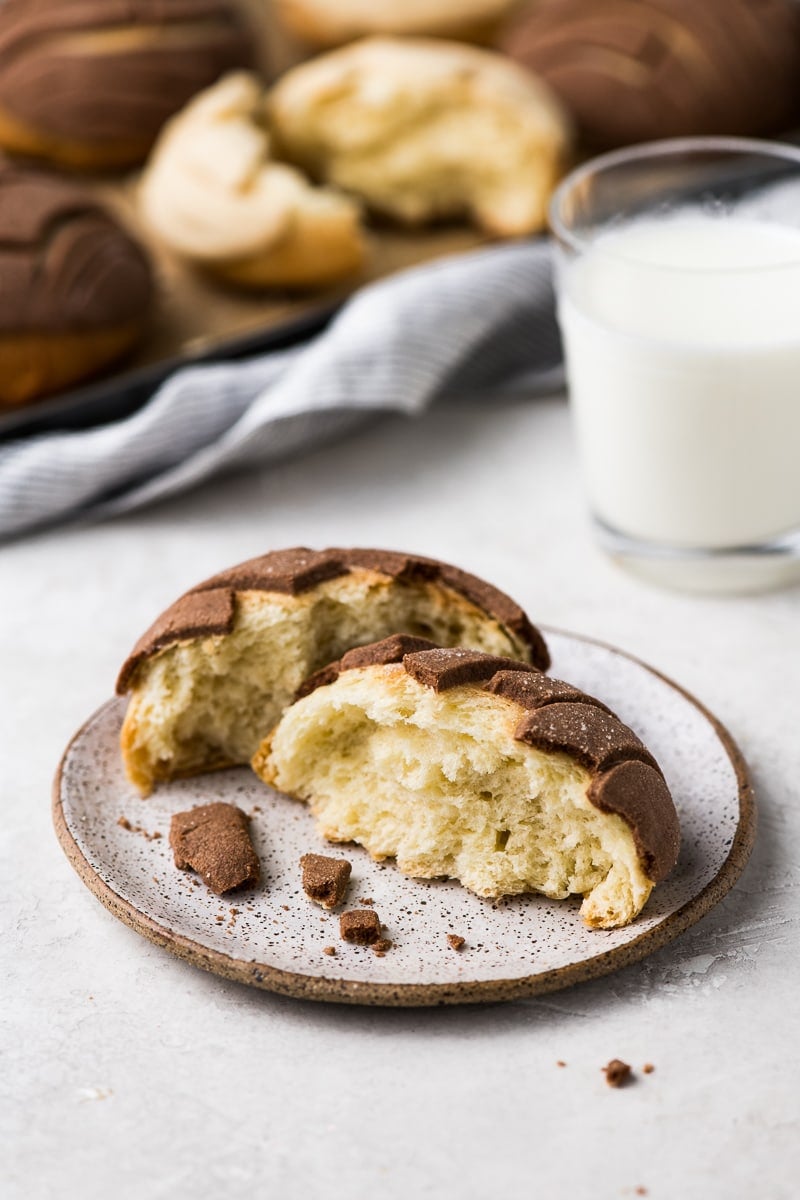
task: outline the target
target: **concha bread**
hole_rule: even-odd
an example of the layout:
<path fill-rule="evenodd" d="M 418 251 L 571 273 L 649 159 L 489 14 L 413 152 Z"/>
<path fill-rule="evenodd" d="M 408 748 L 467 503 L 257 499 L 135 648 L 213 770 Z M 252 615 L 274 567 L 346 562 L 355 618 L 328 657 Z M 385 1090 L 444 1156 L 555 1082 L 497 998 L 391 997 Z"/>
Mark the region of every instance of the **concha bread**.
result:
<path fill-rule="evenodd" d="M 366 243 L 362 232 L 360 206 L 350 198 L 327 188 L 314 187 L 297 169 L 271 159 L 271 139 L 266 123 L 263 87 L 254 75 L 237 71 L 196 97 L 165 128 L 150 159 L 139 190 L 144 217 L 161 239 L 180 256 L 227 280 L 249 287 L 303 287 L 327 285 L 356 272 L 363 265 Z"/>
<path fill-rule="evenodd" d="M 41 157 L 65 166 L 93 169 L 117 167 L 142 162 L 164 122 L 194 94 L 230 70 L 252 62 L 252 38 L 233 0 L 6 0 L 0 7 L 0 144 L 11 151 Z"/>
<path fill-rule="evenodd" d="M 277 15 L 286 28 L 311 45 L 334 46 L 371 34 L 432 36 L 482 41 L 491 35 L 498 24 L 515 6 L 516 0 L 381 0 L 380 4 L 372 0 L 274 0 Z"/>
<path fill-rule="evenodd" d="M 519 607 L 509 597 L 478 578 L 435 560 L 381 550 L 298 548 L 275 552 L 243 563 L 197 585 L 170 607 L 139 640 L 121 670 L 116 690 L 132 693 L 120 739 L 127 776 L 145 796 L 159 780 L 249 761 L 264 736 L 308 675 L 355 645 L 369 643 L 399 631 L 428 637 L 441 644 L 473 646 L 545 667 L 549 660 L 544 640 Z"/>
<path fill-rule="evenodd" d="M 489 233 L 504 236 L 525 235 L 540 229 L 545 223 L 548 199 L 567 162 L 570 139 L 569 121 L 550 88 L 498 53 L 455 43 L 427 39 L 368 38 L 314 59 L 287 72 L 270 93 L 268 111 L 280 153 L 315 176 L 361 198 L 370 208 L 412 225 L 447 217 L 469 217 Z"/>
<path fill-rule="evenodd" d="M 622 0 L 538 0 L 512 21 L 501 42 L 504 50 L 550 84 L 572 114 L 588 146 L 604 148 L 674 136 L 705 134 L 752 134 L 781 131 L 800 118 L 800 6 L 792 0 Z"/>
<path fill-rule="evenodd" d="M 451 877 L 482 897 L 498 897 L 534 891 L 555 899 L 583 895 L 581 914 L 589 927 L 606 929 L 628 924 L 641 911 L 653 888 L 676 864 L 681 839 L 676 811 L 660 769 L 642 742 L 597 700 L 522 663 L 464 649 L 416 649 L 397 638 L 353 652 L 312 680 L 261 744 L 252 764 L 263 781 L 311 805 L 320 832 L 331 841 L 357 841 L 377 859 L 395 858 L 402 872 L 418 878 Z"/>

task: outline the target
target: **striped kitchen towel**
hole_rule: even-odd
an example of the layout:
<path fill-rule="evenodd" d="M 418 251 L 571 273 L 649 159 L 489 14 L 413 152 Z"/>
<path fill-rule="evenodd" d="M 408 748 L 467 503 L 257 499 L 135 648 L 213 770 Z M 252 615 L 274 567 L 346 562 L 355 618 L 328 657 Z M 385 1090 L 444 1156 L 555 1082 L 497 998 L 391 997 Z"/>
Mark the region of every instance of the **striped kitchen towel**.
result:
<path fill-rule="evenodd" d="M 125 419 L 87 430 L 39 434 L 0 445 L 0 536 L 17 535 L 49 523 L 84 516 L 111 516 L 166 497 L 227 471 L 263 466 L 342 435 L 375 413 L 419 414 L 436 400 L 482 394 L 523 386 L 530 392 L 554 388 L 561 382 L 561 350 L 554 312 L 549 244 L 543 240 L 492 247 L 408 270 L 359 290 L 322 334 L 302 347 L 270 353 L 247 361 L 186 367 L 162 384 L 143 407 Z"/>

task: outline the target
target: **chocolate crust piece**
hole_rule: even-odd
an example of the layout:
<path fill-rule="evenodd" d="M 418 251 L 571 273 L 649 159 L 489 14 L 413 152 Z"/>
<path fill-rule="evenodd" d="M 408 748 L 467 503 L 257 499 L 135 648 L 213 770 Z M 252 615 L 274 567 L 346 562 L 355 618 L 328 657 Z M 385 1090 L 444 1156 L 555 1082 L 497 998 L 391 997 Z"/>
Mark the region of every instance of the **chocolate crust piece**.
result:
<path fill-rule="evenodd" d="M 250 838 L 248 816 L 235 805 L 220 802 L 199 806 L 172 816 L 169 837 L 176 868 L 195 870 L 210 890 L 220 895 L 246 885 L 256 885 L 260 876 L 260 864 Z"/>
<path fill-rule="evenodd" d="M 520 607 L 506 595 L 474 576 L 436 560 L 382 550 L 333 548 L 321 551 L 299 547 L 270 553 L 230 568 L 196 585 L 161 615 L 139 640 L 123 665 L 117 681 L 117 692 L 122 695 L 128 690 L 139 665 L 153 653 L 173 643 L 190 638 L 230 633 L 234 625 L 236 592 L 259 591 L 299 595 L 330 579 L 346 575 L 358 569 L 374 571 L 401 583 L 427 580 L 439 582 L 478 607 L 528 645 L 533 665 L 544 671 L 549 665 L 549 655 L 543 638 Z M 201 599 L 209 593 L 220 593 L 206 611 Z"/>
<path fill-rule="evenodd" d="M 402 654 L 403 646 L 414 640 L 394 637 L 350 653 L 304 682 L 303 695 L 330 681 L 347 669 L 402 661 L 403 668 L 417 682 L 438 692 L 470 684 L 518 705 L 523 710 L 514 732 L 514 738 L 546 753 L 566 752 L 593 774 L 587 795 L 591 803 L 602 811 L 620 816 L 631 830 L 644 872 L 655 883 L 665 878 L 677 861 L 680 845 L 680 828 L 674 804 L 657 762 L 638 737 L 601 702 L 569 684 L 542 674 L 536 667 L 461 648 L 432 648 Z"/>
<path fill-rule="evenodd" d="M 302 873 L 302 884 L 305 894 L 311 899 L 328 909 L 336 907 L 343 901 L 349 882 L 352 868 L 349 861 L 321 855 L 310 853 L 302 856 L 300 862 Z"/>
<path fill-rule="evenodd" d="M 372 945 L 380 940 L 381 926 L 379 918 L 376 911 L 369 909 L 345 911 L 340 917 L 340 932 L 342 939 L 353 944 L 362 945 Z"/>

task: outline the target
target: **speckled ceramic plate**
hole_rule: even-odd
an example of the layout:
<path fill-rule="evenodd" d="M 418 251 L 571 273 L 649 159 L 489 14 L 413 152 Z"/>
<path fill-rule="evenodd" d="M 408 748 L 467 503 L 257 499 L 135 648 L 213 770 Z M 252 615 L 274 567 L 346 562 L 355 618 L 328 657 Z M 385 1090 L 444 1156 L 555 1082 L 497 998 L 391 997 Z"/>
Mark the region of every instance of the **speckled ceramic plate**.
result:
<path fill-rule="evenodd" d="M 389 1005 L 423 1005 L 507 999 L 540 993 L 603 974 L 639 959 L 670 941 L 712 908 L 735 883 L 749 855 L 755 832 L 755 814 L 746 766 L 731 737 L 701 705 L 674 683 L 618 650 L 568 634 L 547 631 L 554 673 L 602 699 L 643 738 L 661 764 L 679 810 L 684 842 L 678 867 L 655 891 L 640 917 L 625 929 L 592 932 L 581 923 L 578 901 L 554 902 L 532 895 L 492 905 L 452 883 L 406 879 L 392 864 L 375 864 L 359 846 L 345 848 L 354 868 L 347 906 L 368 898 L 376 908 L 394 947 L 383 957 L 340 941 L 337 917 L 308 902 L 301 889 L 298 860 L 304 852 L 325 850 L 306 807 L 268 789 L 245 767 L 163 785 L 146 801 L 138 797 L 124 777 L 117 743 L 126 701 L 111 700 L 86 723 L 66 750 L 55 781 L 54 816 L 60 844 L 83 881 L 116 916 L 155 943 L 211 972 L 273 991 L 320 1000 Z M 262 862 L 262 885 L 222 900 L 207 891 L 192 874 L 175 870 L 168 844 L 169 817 L 179 810 L 215 800 L 230 801 L 252 813 L 253 837 Z M 448 946 L 448 933 L 466 938 L 460 952 Z M 335 957 L 323 952 L 335 945 Z"/>

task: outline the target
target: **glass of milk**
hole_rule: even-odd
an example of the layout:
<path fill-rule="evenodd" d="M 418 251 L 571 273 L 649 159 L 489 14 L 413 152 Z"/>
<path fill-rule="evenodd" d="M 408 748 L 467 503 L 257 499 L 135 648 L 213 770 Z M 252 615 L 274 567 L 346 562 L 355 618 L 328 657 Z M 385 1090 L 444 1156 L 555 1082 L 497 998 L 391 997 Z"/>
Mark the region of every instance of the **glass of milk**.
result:
<path fill-rule="evenodd" d="M 655 582 L 695 590 L 755 590 L 800 579 L 800 150 L 784 144 L 727 138 L 692 138 L 651 143 L 606 155 L 579 168 L 564 180 L 553 198 L 550 217 L 556 239 L 559 319 L 564 339 L 570 400 L 589 500 L 600 542 L 619 561 Z"/>

